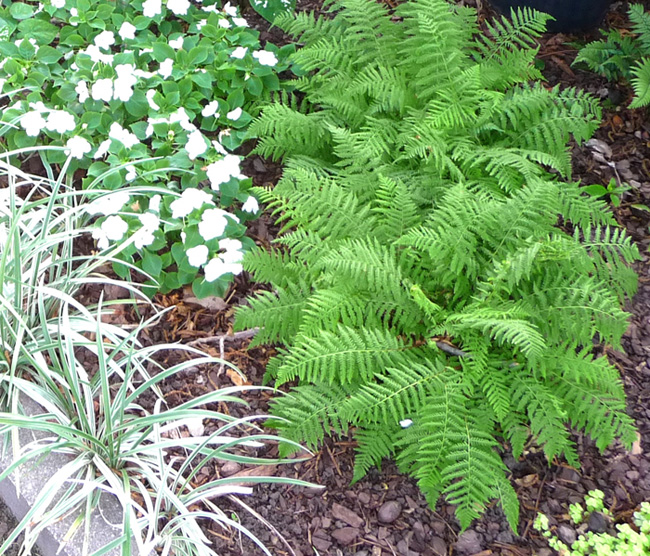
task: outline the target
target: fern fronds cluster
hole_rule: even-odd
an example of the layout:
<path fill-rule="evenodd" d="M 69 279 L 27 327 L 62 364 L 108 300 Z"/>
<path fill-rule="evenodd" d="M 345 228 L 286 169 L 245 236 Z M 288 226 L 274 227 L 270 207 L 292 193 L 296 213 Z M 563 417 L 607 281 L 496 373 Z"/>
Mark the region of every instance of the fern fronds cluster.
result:
<path fill-rule="evenodd" d="M 630 4 L 628 14 L 634 35 L 624 34 L 617 30 L 603 31 L 604 39 L 587 44 L 581 49 L 574 63 L 584 63 L 593 71 L 600 74 L 613 81 L 623 78 L 630 82 L 634 90 L 635 97 L 630 105 L 632 109 L 650 104 L 650 13 L 645 12 L 643 4 Z"/>
<path fill-rule="evenodd" d="M 284 434 L 315 447 L 330 433 L 352 431 L 359 444 L 354 480 L 386 457 L 395 457 L 402 469 L 413 475 L 432 504 L 442 495 L 457 506 L 458 518 L 464 528 L 495 498 L 515 528 L 519 505 L 498 452 L 507 440 L 518 457 L 532 434 L 550 459 L 563 455 L 578 463 L 568 426 L 582 427 L 603 447 L 617 437 L 630 444 L 636 437 L 618 374 L 605 358 L 591 356 L 594 341 L 617 347 L 628 322 L 620 302 L 635 291 L 636 277 L 628 265 L 639 253 L 616 225 L 605 203 L 583 194 L 570 179 L 569 139 L 587 140 L 601 117 L 596 101 L 582 92 L 528 84 L 539 75 L 533 65 L 536 37 L 543 31 L 546 16 L 526 9 L 492 23 L 488 37 L 477 33 L 475 11 L 440 0 L 414 0 L 401 4 L 393 15 L 373 0 L 342 0 L 332 5 L 335 17 L 320 20 L 308 15 L 280 18 L 279 25 L 305 45 L 293 56 L 303 75 L 294 81 L 303 103 L 280 101 L 267 107 L 252 127 L 259 138 L 258 153 L 285 160 L 285 173 L 276 188 L 255 191 L 283 225 L 272 251 L 258 250 L 244 261 L 255 279 L 272 283 L 273 291 L 260 293 L 237 312 L 236 327 L 261 327 L 255 343 L 280 343 L 278 355 L 268 364 L 268 375 L 280 384 L 298 380 L 298 385 L 274 403 L 273 411 Z"/>

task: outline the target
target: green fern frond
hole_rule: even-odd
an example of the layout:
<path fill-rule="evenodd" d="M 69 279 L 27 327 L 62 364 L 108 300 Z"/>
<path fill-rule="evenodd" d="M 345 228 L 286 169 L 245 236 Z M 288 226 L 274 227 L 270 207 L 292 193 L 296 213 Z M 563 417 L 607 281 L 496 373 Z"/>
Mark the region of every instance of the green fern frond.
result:
<path fill-rule="evenodd" d="M 399 364 L 403 352 L 410 349 L 409 343 L 384 330 L 365 329 L 357 330 L 340 325 L 335 333 L 322 331 L 312 337 L 301 335 L 296 338 L 289 352 L 284 352 L 280 358 L 277 368 L 278 383 L 281 384 L 299 377 L 303 381 L 327 383 L 356 384 L 367 380 L 382 369 Z"/>
<path fill-rule="evenodd" d="M 630 104 L 630 108 L 638 108 L 650 104 L 650 58 L 646 58 L 631 68 L 632 77 L 631 81 L 635 94 L 635 98 Z"/>
<path fill-rule="evenodd" d="M 393 447 L 394 439 L 399 432 L 400 426 L 390 427 L 385 424 L 376 425 L 368 424 L 362 429 L 357 429 L 354 435 L 357 445 L 352 479 L 350 484 L 354 484 L 363 478 L 372 467 L 380 467 L 382 460 L 393 455 Z"/>

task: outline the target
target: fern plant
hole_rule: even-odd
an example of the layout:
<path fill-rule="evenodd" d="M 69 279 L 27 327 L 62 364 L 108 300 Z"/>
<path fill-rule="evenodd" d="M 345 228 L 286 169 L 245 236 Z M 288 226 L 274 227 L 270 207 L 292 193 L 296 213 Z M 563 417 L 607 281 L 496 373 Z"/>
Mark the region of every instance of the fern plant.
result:
<path fill-rule="evenodd" d="M 650 13 L 645 12 L 642 4 L 631 4 L 628 13 L 634 35 L 624 34 L 617 30 L 603 31 L 604 39 L 587 44 L 579 52 L 574 63 L 584 63 L 593 71 L 601 74 L 609 80 L 617 80 L 623 78 L 631 83 L 635 93 L 635 97 L 630 105 L 632 109 L 650 104 Z"/>
<path fill-rule="evenodd" d="M 590 351 L 596 341 L 618 348 L 628 320 L 619 304 L 636 289 L 636 276 L 627 264 L 639 257 L 636 247 L 617 227 L 604 201 L 583 194 L 570 179 L 569 138 L 584 141 L 596 130 L 600 115 L 596 101 L 583 92 L 528 84 L 539 75 L 533 64 L 537 39 L 548 17 L 525 8 L 491 24 L 488 35 L 477 33 L 476 11 L 441 0 L 414 0 L 401 4 L 393 14 L 373 0 L 342 0 L 331 5 L 333 18 L 317 18 L 307 13 L 278 19 L 278 24 L 305 45 L 293 57 L 302 74 L 293 82 L 298 93 L 269 105 L 251 127 L 259 138 L 257 153 L 285 161 L 284 176 L 275 188 L 256 190 L 283 226 L 273 249 L 252 251 L 244 265 L 258 281 L 272 283 L 272 291 L 262 291 L 237 312 L 236 328 L 261 327 L 254 344 L 281 343 L 277 356 L 268 363 L 267 375 L 279 384 L 297 380 L 299 384 L 272 406 L 284 435 L 316 447 L 327 434 L 352 431 L 358 443 L 354 481 L 387 457 L 395 457 L 402 469 L 414 475 L 432 506 L 442 494 L 455 505 L 463 529 L 494 499 L 499 500 L 513 529 L 518 519 L 518 501 L 497 450 L 508 440 L 517 458 L 532 434 L 550 459 L 564 455 L 575 466 L 578 462 L 568 425 L 583 428 L 603 449 L 617 436 L 629 445 L 635 438 L 633 422 L 626 414 L 623 389 L 616 368 Z"/>

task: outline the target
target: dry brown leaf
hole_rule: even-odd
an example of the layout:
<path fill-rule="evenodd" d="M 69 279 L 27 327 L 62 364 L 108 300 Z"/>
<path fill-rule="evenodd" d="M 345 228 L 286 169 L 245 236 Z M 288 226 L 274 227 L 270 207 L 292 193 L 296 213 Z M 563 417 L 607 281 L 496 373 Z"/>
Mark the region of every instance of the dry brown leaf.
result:
<path fill-rule="evenodd" d="M 237 371 L 229 367 L 227 367 L 225 371 L 228 378 L 232 381 L 235 386 L 242 386 L 251 384 L 243 373 Z"/>
<path fill-rule="evenodd" d="M 641 446 L 641 436 L 639 432 L 636 433 L 637 436 L 637 440 L 633 443 L 630 453 L 632 455 L 639 455 L 643 453 L 643 450 Z"/>

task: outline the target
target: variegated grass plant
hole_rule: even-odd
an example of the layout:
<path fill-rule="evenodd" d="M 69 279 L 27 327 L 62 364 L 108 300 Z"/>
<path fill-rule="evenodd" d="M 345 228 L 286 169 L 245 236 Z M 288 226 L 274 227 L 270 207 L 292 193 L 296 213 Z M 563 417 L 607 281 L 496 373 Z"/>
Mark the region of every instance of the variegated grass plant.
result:
<path fill-rule="evenodd" d="M 206 555 L 215 554 L 200 524 L 209 522 L 249 535 L 265 554 L 271 554 L 249 531 L 218 508 L 218 496 L 251 493 L 253 483 L 268 482 L 306 483 L 289 479 L 258 476 L 214 478 L 201 483 L 195 479 L 204 465 L 217 459 L 255 465 L 281 463 L 285 460 L 258 458 L 254 449 L 279 440 L 255 428 L 256 416 L 238 419 L 210 408 L 241 402 L 236 396 L 243 389 L 234 387 L 211 392 L 173 408 L 167 406 L 159 386 L 167 378 L 200 365 L 230 365 L 191 348 L 171 344 L 143 347 L 138 340 L 139 333 L 158 318 L 159 313 L 129 330 L 111 323 L 111 304 L 134 301 L 100 302 L 93 306 L 83 306 L 76 296 L 84 285 L 110 281 L 97 271 L 112 260 L 120 246 L 93 256 L 75 255 L 73 242 L 89 231 L 85 195 L 63 182 L 67 167 L 63 166 L 55 179 L 52 168 L 46 168 L 49 177 L 34 177 L 9 163 L 18 152 L 2 154 L 0 165 L 0 219 L 0 376 L 2 410 L 0 420 L 4 448 L 11 446 L 13 462 L 0 476 L 1 481 L 23 466 L 37 465 L 47 454 L 67 454 L 69 459 L 44 486 L 37 502 L 0 547 L 0 555 L 24 532 L 23 553 L 29 553 L 42 529 L 78 511 L 66 537 L 82 543 L 84 554 L 99 556 L 117 548 L 121 554 Z M 90 516 L 104 496 L 116 498 L 122 511 L 122 522 L 113 542 L 91 551 Z M 167 368 L 159 362 L 168 350 L 181 350 L 194 357 Z M 210 433 L 185 436 L 177 432 L 188 423 L 207 427 Z M 21 442 L 20 429 L 33 431 L 33 441 Z M 135 284 L 116 281 L 138 296 Z M 37 405 L 39 412 L 28 414 L 24 408 Z M 150 403 L 141 403 L 145 394 Z"/>

